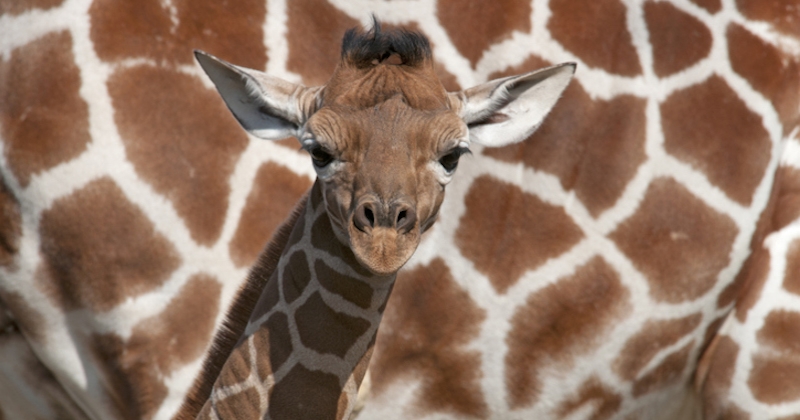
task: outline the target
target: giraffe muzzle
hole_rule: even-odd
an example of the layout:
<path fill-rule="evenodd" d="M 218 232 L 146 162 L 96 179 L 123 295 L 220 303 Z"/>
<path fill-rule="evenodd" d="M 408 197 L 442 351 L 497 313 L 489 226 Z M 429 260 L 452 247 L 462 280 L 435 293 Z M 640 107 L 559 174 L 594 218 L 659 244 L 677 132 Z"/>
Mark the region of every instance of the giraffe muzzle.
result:
<path fill-rule="evenodd" d="M 370 233 L 373 228 L 380 227 L 395 229 L 400 234 L 405 234 L 411 231 L 416 225 L 417 218 L 415 210 L 413 206 L 402 201 L 398 200 L 388 205 L 384 205 L 381 201 L 373 199 L 365 199 L 360 202 L 353 215 L 353 223 L 357 229 L 365 233 Z"/>

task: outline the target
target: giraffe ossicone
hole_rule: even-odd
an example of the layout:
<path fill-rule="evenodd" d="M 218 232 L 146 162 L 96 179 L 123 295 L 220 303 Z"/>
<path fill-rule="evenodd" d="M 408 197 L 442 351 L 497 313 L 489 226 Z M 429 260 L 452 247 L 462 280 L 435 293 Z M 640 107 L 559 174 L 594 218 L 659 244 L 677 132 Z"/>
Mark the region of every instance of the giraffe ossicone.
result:
<path fill-rule="evenodd" d="M 254 297 L 240 300 L 230 309 L 229 328 L 215 339 L 214 351 L 179 417 L 190 417 L 199 409 L 201 418 L 251 417 L 288 418 L 348 418 L 375 341 L 376 332 L 396 274 L 416 250 L 422 234 L 434 224 L 448 184 L 456 171 L 459 159 L 473 143 L 496 147 L 521 141 L 532 134 L 568 85 L 576 66 L 570 63 L 492 81 L 455 93 L 447 93 L 434 72 L 430 46 L 422 34 L 406 31 L 382 31 L 377 20 L 370 31 L 349 30 L 344 36 L 341 61 L 325 87 L 305 87 L 228 63 L 198 50 L 197 59 L 242 127 L 256 137 L 276 141 L 294 135 L 310 155 L 318 178 L 310 192 L 259 259 L 247 282 Z M 249 317 L 246 326 L 230 319 Z"/>

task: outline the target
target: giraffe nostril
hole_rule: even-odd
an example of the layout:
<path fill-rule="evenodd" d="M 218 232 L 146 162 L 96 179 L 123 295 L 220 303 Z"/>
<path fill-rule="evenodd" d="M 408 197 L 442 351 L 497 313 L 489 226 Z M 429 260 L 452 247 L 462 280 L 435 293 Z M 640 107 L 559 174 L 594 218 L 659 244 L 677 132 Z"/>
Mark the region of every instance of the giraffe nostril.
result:
<path fill-rule="evenodd" d="M 375 214 L 373 210 L 372 206 L 369 202 L 365 202 L 358 205 L 354 214 L 353 219 L 353 223 L 356 228 L 364 232 L 368 232 L 374 227 L 375 223 Z"/>
<path fill-rule="evenodd" d="M 395 203 L 389 206 L 385 206 L 379 201 L 369 200 L 365 200 L 356 207 L 352 220 L 353 225 L 359 230 L 366 233 L 370 233 L 372 229 L 379 227 L 394 229 L 400 233 L 404 234 L 409 232 L 416 224 L 416 214 L 414 208 L 407 204 L 399 203 Z"/>
<path fill-rule="evenodd" d="M 411 208 L 403 207 L 397 213 L 395 220 L 395 228 L 398 232 L 402 233 L 406 233 L 410 231 L 415 225 L 416 221 L 416 215 L 415 211 Z"/>
<path fill-rule="evenodd" d="M 371 208 L 365 206 L 364 211 L 364 215 L 368 221 L 370 227 L 374 227 L 374 222 L 375 220 L 374 215 L 371 209 Z"/>

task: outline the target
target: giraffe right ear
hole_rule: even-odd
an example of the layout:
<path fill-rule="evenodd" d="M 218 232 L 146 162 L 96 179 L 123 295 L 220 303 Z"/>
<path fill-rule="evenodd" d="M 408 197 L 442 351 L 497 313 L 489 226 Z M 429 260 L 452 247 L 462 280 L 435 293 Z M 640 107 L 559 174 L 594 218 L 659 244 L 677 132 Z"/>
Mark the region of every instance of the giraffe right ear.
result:
<path fill-rule="evenodd" d="M 309 88 L 268 75 L 262 72 L 233 65 L 199 50 L 195 50 L 196 59 L 214 84 L 227 106 L 243 128 L 256 137 L 269 140 L 278 140 L 297 135 L 299 130 L 317 108 L 317 93 L 322 89 L 319 87 Z"/>

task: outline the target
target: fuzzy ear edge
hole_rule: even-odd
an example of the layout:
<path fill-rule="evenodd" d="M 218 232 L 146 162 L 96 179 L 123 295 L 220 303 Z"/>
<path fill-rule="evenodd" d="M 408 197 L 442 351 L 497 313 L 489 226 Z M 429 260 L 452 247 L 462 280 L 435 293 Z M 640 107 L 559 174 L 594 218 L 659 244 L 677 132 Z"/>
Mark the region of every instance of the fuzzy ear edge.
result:
<path fill-rule="evenodd" d="M 460 116 L 469 128 L 470 141 L 484 146 L 499 147 L 523 141 L 536 130 L 561 96 L 571 80 L 576 68 L 576 63 L 564 63 L 520 75 L 493 80 L 459 92 L 451 93 L 451 101 L 455 101 Z"/>
<path fill-rule="evenodd" d="M 259 71 L 236 66 L 202 51 L 194 50 L 195 57 L 201 67 L 211 80 L 230 111 L 245 130 L 259 138 L 269 140 L 278 140 L 297 135 L 299 131 L 316 108 L 317 94 L 322 88 L 316 87 L 310 88 L 271 76 Z"/>

